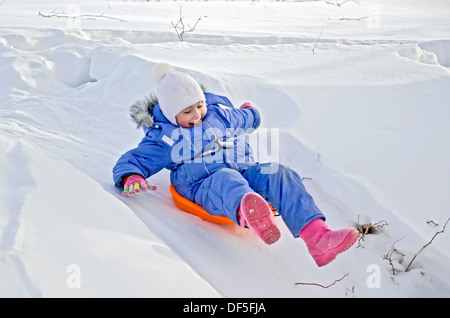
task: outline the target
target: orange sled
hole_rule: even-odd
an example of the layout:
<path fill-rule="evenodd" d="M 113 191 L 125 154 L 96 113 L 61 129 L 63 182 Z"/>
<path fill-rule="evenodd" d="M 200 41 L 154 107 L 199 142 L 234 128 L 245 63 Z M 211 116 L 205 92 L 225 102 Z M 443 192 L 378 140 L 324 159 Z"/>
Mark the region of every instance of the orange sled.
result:
<path fill-rule="evenodd" d="M 178 194 L 174 187 L 170 184 L 170 191 L 172 195 L 172 198 L 175 204 L 181 209 L 202 219 L 213 223 L 226 224 L 236 224 L 231 220 L 224 216 L 217 216 L 211 215 L 205 211 L 202 207 Z M 271 206 L 270 206 L 275 216 L 278 212 Z"/>

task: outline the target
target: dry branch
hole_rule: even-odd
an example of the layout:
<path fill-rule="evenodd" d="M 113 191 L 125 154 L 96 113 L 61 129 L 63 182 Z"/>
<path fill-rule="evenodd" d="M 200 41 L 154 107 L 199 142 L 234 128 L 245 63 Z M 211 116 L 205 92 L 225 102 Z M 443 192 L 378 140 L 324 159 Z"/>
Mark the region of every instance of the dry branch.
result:
<path fill-rule="evenodd" d="M 334 3 L 330 1 L 328 1 L 325 3 L 335 5 L 339 7 L 346 3 L 351 1 L 357 3 L 359 6 L 359 2 L 354 0 L 345 0 L 339 3 L 338 4 L 337 0 L 335 0 L 335 2 Z"/>
<path fill-rule="evenodd" d="M 408 272 L 412 264 L 416 258 L 425 248 L 431 244 L 438 234 L 444 233 L 445 229 L 447 225 L 450 220 L 450 218 L 448 218 L 443 227 L 441 231 L 436 232 L 429 242 L 422 247 L 419 251 L 412 259 L 405 270 L 407 272 Z"/>
<path fill-rule="evenodd" d="M 179 19 L 176 23 L 172 22 L 171 23 L 176 32 L 178 37 L 181 42 L 183 42 L 184 38 L 183 37 L 185 33 L 192 32 L 194 31 L 197 25 L 202 18 L 201 16 L 199 17 L 193 27 L 192 27 L 189 25 L 188 24 L 189 29 L 186 29 L 186 27 L 183 20 L 184 18 L 182 15 L 182 8 L 180 5 L 180 9 L 179 14 L 180 15 Z"/>
<path fill-rule="evenodd" d="M 372 223 L 362 224 L 359 223 L 359 216 L 358 214 L 357 229 L 360 234 L 361 234 L 358 240 L 358 246 L 356 247 L 363 247 L 361 241 L 364 241 L 365 237 L 365 235 L 373 233 L 379 229 L 389 224 L 384 220 L 378 222 L 373 224 Z"/>
<path fill-rule="evenodd" d="M 127 22 L 128 21 L 122 19 L 104 15 L 105 14 L 94 15 L 96 14 L 84 14 L 76 15 L 68 14 L 63 12 L 59 13 L 55 12 L 51 12 L 47 14 L 44 14 L 39 11 L 38 14 L 39 15 L 46 18 L 50 18 L 54 17 L 59 18 L 78 19 L 87 18 L 85 19 L 91 18 L 89 19 L 96 18 L 102 18 L 115 20 L 123 22 Z"/>
<path fill-rule="evenodd" d="M 313 55 L 315 55 L 315 49 L 323 33 L 323 29 L 320 34 L 315 43 L 314 47 L 312 49 Z"/>
<path fill-rule="evenodd" d="M 375 15 L 371 16 L 365 16 L 358 18 L 351 18 L 343 17 L 338 20 L 342 21 L 360 21 L 366 19 L 372 18 L 377 16 L 378 15 Z"/>
<path fill-rule="evenodd" d="M 394 254 L 399 255 L 403 257 L 406 256 L 406 255 L 402 253 L 398 250 L 395 248 L 395 244 L 403 238 L 401 238 L 393 243 L 391 249 L 387 254 L 383 256 L 383 259 L 388 260 L 390 265 L 392 269 L 392 274 L 395 275 L 395 268 L 394 266 L 392 257 Z"/>
<path fill-rule="evenodd" d="M 324 288 L 328 288 L 334 285 L 338 282 L 342 280 L 347 276 L 350 274 L 348 273 L 341 277 L 341 278 L 336 280 L 332 283 L 328 285 L 325 286 L 317 283 L 308 283 L 298 282 L 294 284 L 296 285 L 301 285 L 318 286 Z"/>

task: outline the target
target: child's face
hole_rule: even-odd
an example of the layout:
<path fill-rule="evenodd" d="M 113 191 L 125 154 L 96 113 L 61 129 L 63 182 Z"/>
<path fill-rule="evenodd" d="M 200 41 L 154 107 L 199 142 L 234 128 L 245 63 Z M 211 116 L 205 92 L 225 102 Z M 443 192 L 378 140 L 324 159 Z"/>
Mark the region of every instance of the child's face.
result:
<path fill-rule="evenodd" d="M 204 101 L 201 101 L 197 103 L 186 108 L 177 114 L 175 118 L 176 118 L 178 125 L 182 126 L 184 128 L 194 127 L 199 125 L 202 121 L 206 113 L 206 107 Z"/>

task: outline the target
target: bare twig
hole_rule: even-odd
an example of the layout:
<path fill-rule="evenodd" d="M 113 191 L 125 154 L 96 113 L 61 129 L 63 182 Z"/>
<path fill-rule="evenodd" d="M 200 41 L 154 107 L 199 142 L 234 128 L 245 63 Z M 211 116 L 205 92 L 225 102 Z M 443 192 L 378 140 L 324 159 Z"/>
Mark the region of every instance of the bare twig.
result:
<path fill-rule="evenodd" d="M 314 47 L 312 48 L 313 56 L 315 53 L 315 49 L 323 33 L 323 29 L 320 34 L 315 43 Z"/>
<path fill-rule="evenodd" d="M 445 223 L 441 231 L 436 232 L 429 242 L 422 247 L 419 251 L 412 259 L 405 270 L 407 272 L 408 272 L 412 264 L 416 258 L 425 248 L 431 244 L 438 234 L 444 233 L 445 229 L 447 225 L 450 220 L 450 216 Z"/>
<path fill-rule="evenodd" d="M 39 15 L 43 17 L 50 18 L 54 17 L 59 18 L 79 19 L 86 18 L 100 18 L 111 19 L 123 22 L 127 22 L 128 21 L 122 19 L 104 15 L 104 14 L 95 15 L 93 14 L 89 14 L 71 15 L 63 12 L 59 13 L 55 13 L 51 12 L 48 14 L 44 14 L 39 11 L 38 14 Z"/>
<path fill-rule="evenodd" d="M 351 1 L 357 3 L 359 6 L 359 2 L 355 0 L 345 0 L 340 3 L 337 2 L 337 0 L 335 0 L 334 3 L 330 1 L 328 1 L 325 3 L 335 5 L 340 7 L 341 6 L 346 3 Z"/>
<path fill-rule="evenodd" d="M 184 38 L 183 37 L 185 33 L 194 31 L 197 25 L 202 18 L 201 16 L 199 17 L 193 27 L 192 27 L 189 25 L 188 24 L 189 29 L 186 29 L 183 19 L 185 18 L 182 15 L 182 8 L 180 5 L 180 10 L 179 15 L 180 15 L 179 19 L 176 23 L 172 22 L 171 23 L 176 32 L 178 37 L 181 42 L 183 42 Z"/>
<path fill-rule="evenodd" d="M 350 274 L 348 273 L 341 277 L 341 278 L 336 280 L 332 283 L 328 285 L 325 286 L 317 283 L 308 283 L 298 282 L 294 284 L 296 285 L 303 285 L 318 286 L 324 288 L 328 288 L 334 285 L 338 282 L 342 280 L 347 276 Z"/>
<path fill-rule="evenodd" d="M 365 235 L 373 233 L 378 229 L 382 228 L 389 224 L 384 220 L 383 220 L 373 224 L 372 223 L 364 224 L 360 224 L 359 221 L 359 216 L 358 214 L 357 229 L 358 231 L 361 235 L 358 240 L 358 246 L 356 247 L 363 247 L 361 241 L 365 241 Z"/>
<path fill-rule="evenodd" d="M 358 18 L 351 18 L 343 17 L 337 20 L 344 21 L 360 21 L 364 19 L 367 19 L 372 18 L 377 16 L 378 15 L 375 15 L 371 16 L 365 16 Z"/>
<path fill-rule="evenodd" d="M 402 257 L 407 256 L 395 248 L 395 244 L 403 238 L 401 238 L 393 243 L 391 249 L 387 254 L 383 256 L 383 259 L 388 260 L 390 265 L 392 269 L 392 274 L 395 275 L 395 268 L 394 266 L 392 257 L 394 253 L 397 255 L 404 256 Z"/>

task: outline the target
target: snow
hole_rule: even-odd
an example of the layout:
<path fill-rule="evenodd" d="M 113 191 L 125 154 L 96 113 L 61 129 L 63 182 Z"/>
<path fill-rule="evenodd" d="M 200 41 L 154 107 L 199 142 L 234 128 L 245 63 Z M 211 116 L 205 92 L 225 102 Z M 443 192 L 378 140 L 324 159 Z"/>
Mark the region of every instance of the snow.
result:
<path fill-rule="evenodd" d="M 410 261 L 450 217 L 450 125 L 450 38 L 449 3 L 443 0 L 349 1 L 337 7 L 333 1 L 251 2 L 39 1 L 4 1 L 0 5 L 0 179 L 4 185 L 0 197 L 0 297 L 450 297 L 450 266 L 449 229 L 439 235 L 417 257 L 408 273 L 405 269 Z M 111 170 L 120 155 L 138 144 L 143 135 L 129 119 L 128 106 L 154 90 L 151 72 L 158 62 L 168 62 L 180 70 L 188 71 L 211 91 L 228 96 L 237 105 L 249 100 L 261 110 L 263 120 L 261 130 L 279 134 L 279 161 L 299 171 L 309 192 L 327 217 L 327 223 L 333 228 L 383 220 L 389 223 L 375 234 L 366 235 L 361 247 L 353 247 L 324 268 L 317 268 L 300 239 L 294 239 L 278 217 L 283 238 L 269 247 L 243 228 L 208 223 L 180 211 L 170 199 L 168 171 L 161 172 L 149 179 L 159 190 L 126 199 L 113 187 Z M 178 20 L 180 5 L 186 22 L 192 25 L 202 16 L 194 32 L 184 34 L 184 42 L 180 42 L 170 23 Z M 394 246 L 405 255 L 394 255 L 395 276 L 389 263 L 384 257 Z M 346 277 L 329 288 L 294 284 L 301 281 L 329 285 L 347 273 Z M 80 18 L 45 18 L 39 14 L 93 15 Z"/>

